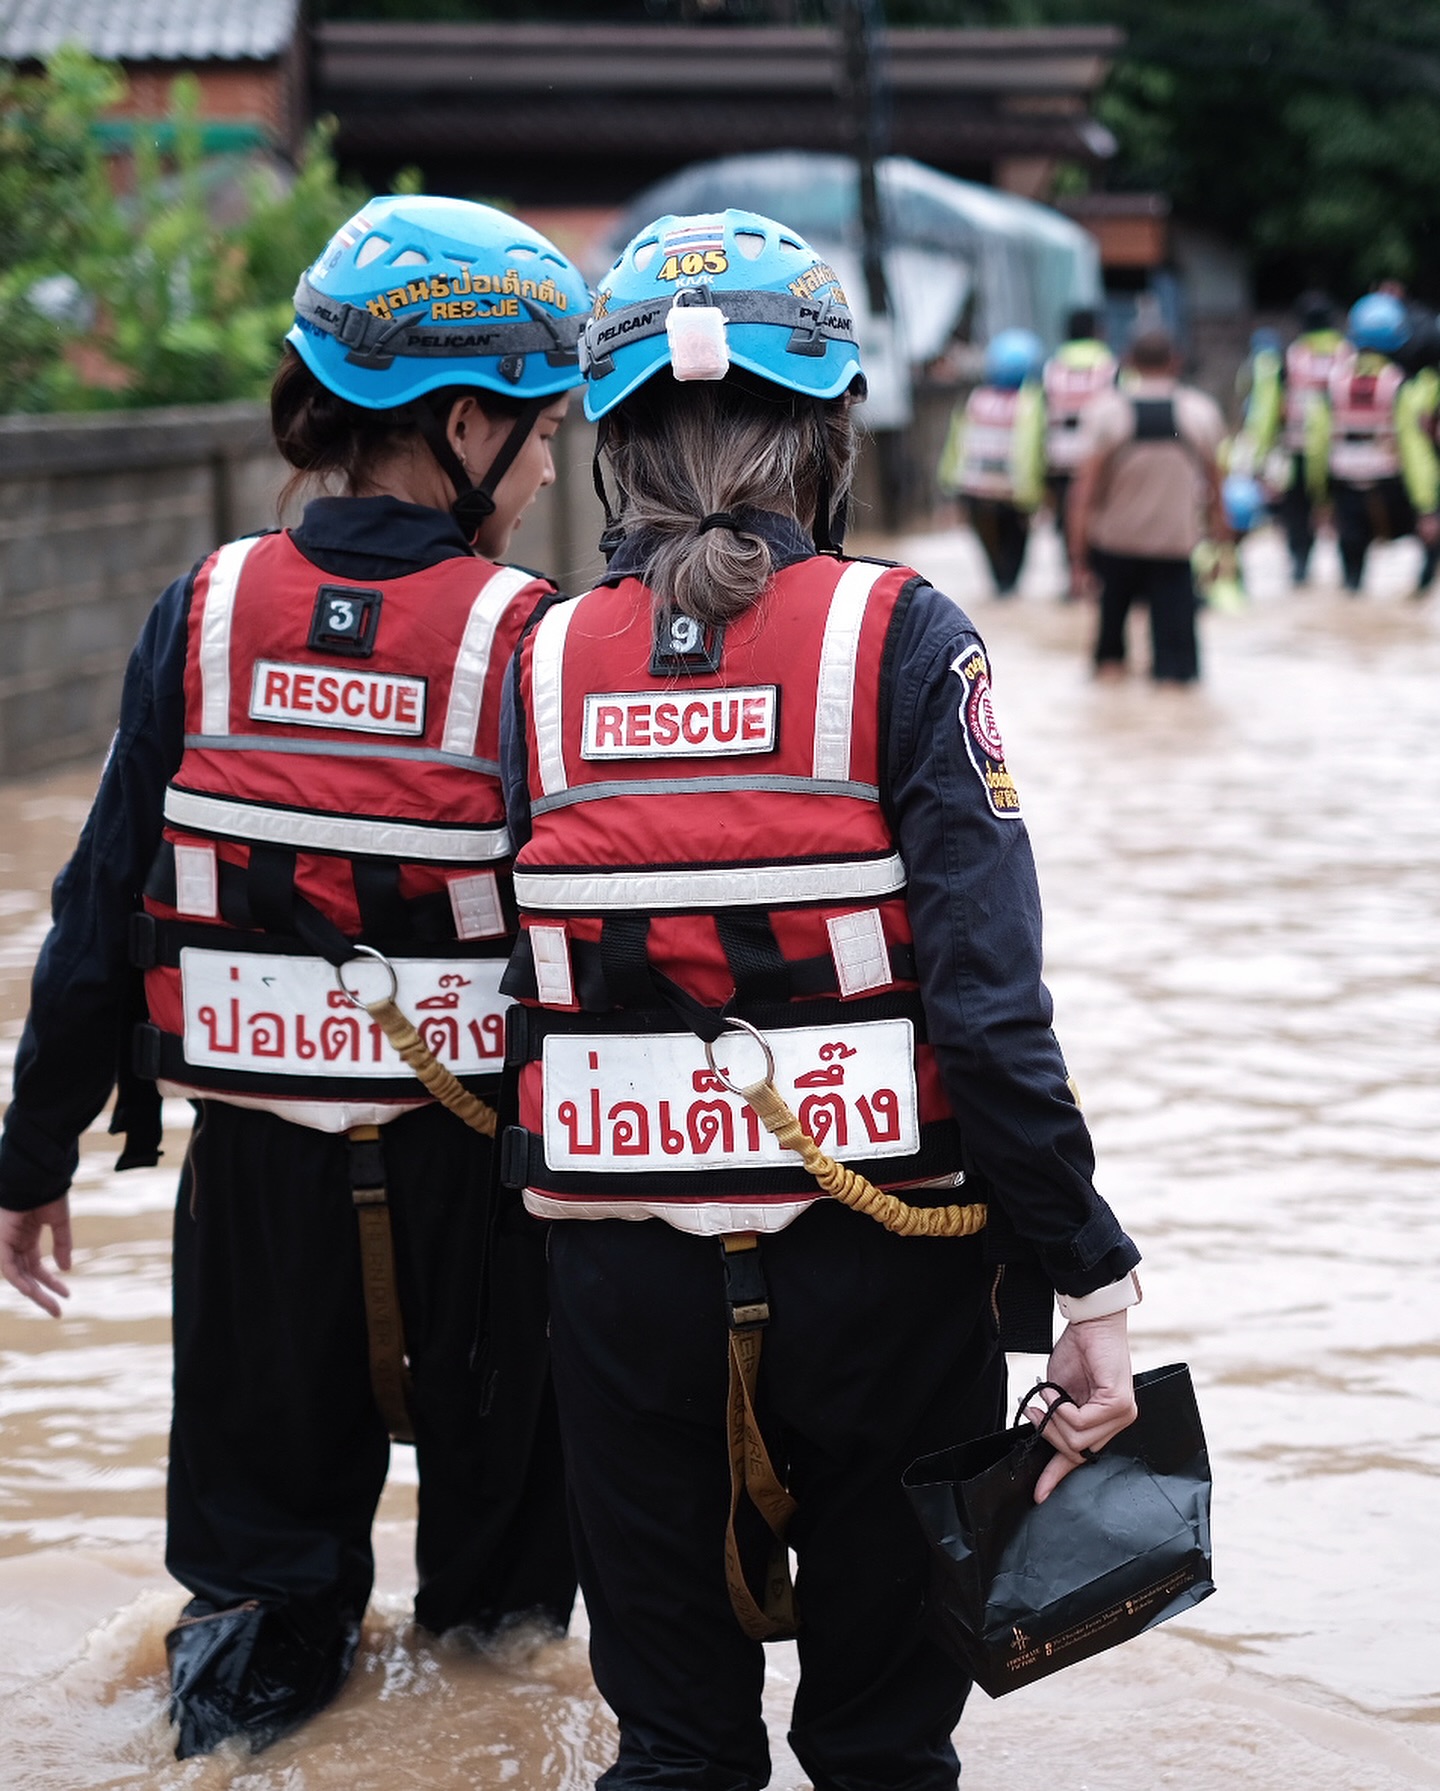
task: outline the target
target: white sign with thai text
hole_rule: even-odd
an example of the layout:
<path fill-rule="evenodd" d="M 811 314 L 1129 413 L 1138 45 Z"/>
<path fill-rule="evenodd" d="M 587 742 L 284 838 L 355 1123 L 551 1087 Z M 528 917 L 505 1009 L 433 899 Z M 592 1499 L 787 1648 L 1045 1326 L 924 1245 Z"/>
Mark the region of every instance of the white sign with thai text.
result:
<path fill-rule="evenodd" d="M 184 1017 L 184 1055 L 190 1065 L 295 1076 L 390 1079 L 414 1075 L 366 1012 L 352 1005 L 337 987 L 333 967 L 319 958 L 186 948 L 180 954 Z M 504 1058 L 504 1013 L 510 1002 L 498 992 L 505 959 L 427 960 L 393 959 L 399 982 L 398 1003 L 438 1059 L 458 1075 L 498 1074 Z M 389 991 L 383 966 L 361 960 L 345 967 L 347 985 L 372 1001 Z"/>
<path fill-rule="evenodd" d="M 552 1171 L 706 1171 L 792 1165 L 800 1160 L 764 1130 L 751 1107 L 707 1068 L 703 1044 L 690 1033 L 549 1035 L 543 1045 L 545 1160 Z M 920 1148 L 912 1023 L 900 1019 L 775 1031 L 768 1036 L 776 1060 L 775 1083 L 805 1129 L 827 1155 L 843 1160 L 908 1156 Z M 741 1085 L 759 1079 L 764 1069 L 758 1045 L 738 1033 L 715 1046 L 716 1063 Z"/>

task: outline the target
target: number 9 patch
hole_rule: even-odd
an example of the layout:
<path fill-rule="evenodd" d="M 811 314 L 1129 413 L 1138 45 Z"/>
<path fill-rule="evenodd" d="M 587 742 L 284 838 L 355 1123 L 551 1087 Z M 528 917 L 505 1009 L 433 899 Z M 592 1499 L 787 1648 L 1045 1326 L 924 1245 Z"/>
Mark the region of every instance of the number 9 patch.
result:
<path fill-rule="evenodd" d="M 993 711 L 989 668 L 984 652 L 976 647 L 958 656 L 949 669 L 961 680 L 964 692 L 958 711 L 969 759 L 984 789 L 988 806 L 994 815 L 1003 819 L 1020 818 L 1020 803 L 1015 784 L 1005 764 L 1003 743 Z"/>

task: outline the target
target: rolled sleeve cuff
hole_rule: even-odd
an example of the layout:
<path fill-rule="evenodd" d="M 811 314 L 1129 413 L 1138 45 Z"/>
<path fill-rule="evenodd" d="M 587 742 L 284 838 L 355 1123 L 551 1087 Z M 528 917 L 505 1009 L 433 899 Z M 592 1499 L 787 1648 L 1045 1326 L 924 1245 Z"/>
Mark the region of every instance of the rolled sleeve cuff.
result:
<path fill-rule="evenodd" d="M 29 1211 L 58 1199 L 68 1191 L 78 1165 L 79 1152 L 77 1140 L 57 1141 L 27 1118 L 22 1110 L 13 1106 L 7 1115 L 0 1143 L 0 1208 L 13 1211 Z"/>

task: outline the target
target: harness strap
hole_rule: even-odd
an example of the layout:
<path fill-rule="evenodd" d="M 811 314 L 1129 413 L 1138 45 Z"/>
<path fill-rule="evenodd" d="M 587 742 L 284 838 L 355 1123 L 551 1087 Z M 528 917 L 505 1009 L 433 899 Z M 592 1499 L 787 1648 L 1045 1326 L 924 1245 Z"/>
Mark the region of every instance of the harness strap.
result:
<path fill-rule="evenodd" d="M 727 1421 L 731 1490 L 725 1542 L 725 1576 L 733 1611 L 744 1633 L 754 1640 L 786 1639 L 796 1633 L 798 1618 L 785 1538 L 797 1507 L 774 1468 L 755 1410 L 763 1331 L 771 1316 L 756 1233 L 746 1232 L 724 1235 L 722 1243 L 729 1336 L 729 1373 Z M 742 1496 L 747 1496 L 772 1533 L 761 1600 L 757 1600 L 746 1579 L 736 1532 L 736 1521 Z"/>
<path fill-rule="evenodd" d="M 411 1384 L 406 1351 L 379 1127 L 361 1124 L 346 1132 L 349 1179 L 358 1222 L 371 1384 L 376 1404 L 393 1440 L 413 1444 L 415 1440 L 409 1406 Z"/>
<path fill-rule="evenodd" d="M 743 1004 L 766 1000 L 789 1001 L 794 993 L 788 967 L 767 914 L 760 910 L 721 910 L 715 914 L 714 923 L 735 987 L 735 999 Z"/>
<path fill-rule="evenodd" d="M 362 935 L 368 940 L 394 948 L 417 943 L 455 945 L 456 938 L 454 914 L 449 895 L 440 891 L 410 898 L 399 894 L 398 866 L 387 860 L 359 856 L 349 859 L 362 919 Z M 253 911 L 250 870 L 217 857 L 218 920 L 241 933 L 257 930 L 262 924 Z M 175 849 L 170 841 L 161 841 L 143 891 L 150 899 L 173 909 L 177 904 Z M 509 890 L 502 888 L 501 897 L 507 920 L 512 923 Z M 280 929 L 266 926 L 265 930 L 281 937 L 294 934 L 293 925 Z M 202 943 L 199 934 L 187 942 Z M 285 912 L 294 907 L 291 897 Z"/>
<path fill-rule="evenodd" d="M 836 997 L 840 991 L 834 956 L 828 952 L 809 959 L 780 959 L 781 969 L 774 970 L 775 981 L 765 983 L 752 995 L 740 998 L 747 1003 L 769 1003 L 775 989 L 789 985 L 789 997 Z M 587 941 L 573 938 L 568 941 L 577 1003 L 585 1014 L 607 1014 L 616 1006 L 601 947 Z M 502 983 L 502 992 L 520 1000 L 537 1001 L 538 995 L 532 945 L 527 931 L 520 931 Z M 909 944 L 889 944 L 888 952 L 893 984 L 913 983 L 918 979 L 914 948 Z M 633 1005 L 653 1010 L 657 1005 L 653 987 L 647 987 L 641 1000 Z M 738 987 L 737 961 L 727 949 L 727 962 Z M 723 916 L 716 914 L 717 930 Z M 604 926 L 609 927 L 612 917 L 607 917 Z"/>

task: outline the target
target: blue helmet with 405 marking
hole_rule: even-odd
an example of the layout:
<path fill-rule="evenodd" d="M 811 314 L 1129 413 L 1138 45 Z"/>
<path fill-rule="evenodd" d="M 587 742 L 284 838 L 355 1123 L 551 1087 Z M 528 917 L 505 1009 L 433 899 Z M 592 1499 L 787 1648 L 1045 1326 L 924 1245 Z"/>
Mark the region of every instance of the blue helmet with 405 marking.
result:
<path fill-rule="evenodd" d="M 396 409 L 443 387 L 472 386 L 530 401 L 557 395 L 582 383 L 575 346 L 590 300 L 580 272 L 548 239 L 513 217 L 475 202 L 431 196 L 376 197 L 339 229 L 296 287 L 296 321 L 286 338 L 321 384 L 346 401 L 367 409 Z"/>
<path fill-rule="evenodd" d="M 1018 328 L 1008 328 L 997 333 L 986 346 L 984 361 L 984 379 L 987 384 L 1008 389 L 1017 389 L 1028 381 L 1038 377 L 1044 364 L 1044 347 L 1039 337 L 1029 330 Z"/>
<path fill-rule="evenodd" d="M 1386 354 L 1394 353 L 1404 346 L 1410 335 L 1410 323 L 1404 304 L 1391 293 L 1375 292 L 1362 298 L 1350 309 L 1345 332 L 1354 347 Z"/>
<path fill-rule="evenodd" d="M 861 371 L 852 314 L 836 273 L 797 233 L 761 214 L 732 208 L 719 213 L 662 217 L 633 237 L 599 286 L 594 315 L 581 333 L 580 354 L 587 381 L 586 415 L 599 420 L 663 369 L 679 381 L 723 379 L 732 366 L 792 391 L 824 400 L 846 393 Z"/>

